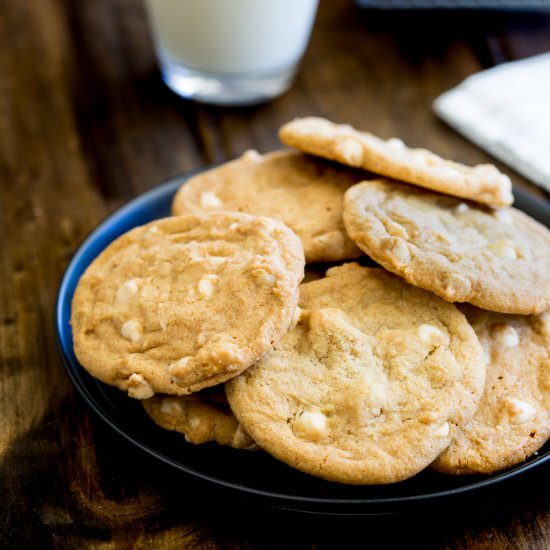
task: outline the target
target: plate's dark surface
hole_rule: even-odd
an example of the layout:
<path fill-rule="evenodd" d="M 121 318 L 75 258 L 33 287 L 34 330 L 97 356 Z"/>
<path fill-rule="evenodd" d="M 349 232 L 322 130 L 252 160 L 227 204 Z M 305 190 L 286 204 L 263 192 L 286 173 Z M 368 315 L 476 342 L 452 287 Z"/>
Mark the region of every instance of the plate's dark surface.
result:
<path fill-rule="evenodd" d="M 527 462 L 497 475 L 457 477 L 439 475 L 427 470 L 407 481 L 385 486 L 348 486 L 324 481 L 293 470 L 262 452 L 239 451 L 214 444 L 198 446 L 187 444 L 181 435 L 157 428 L 143 411 L 140 403 L 127 397 L 123 392 L 105 385 L 92 378 L 79 364 L 73 351 L 70 323 L 70 305 L 77 281 L 91 261 L 114 239 L 131 228 L 168 215 L 173 195 L 187 177 L 183 176 L 172 180 L 138 197 L 111 215 L 85 241 L 72 260 L 61 283 L 57 302 L 56 321 L 60 351 L 69 376 L 79 392 L 100 417 L 123 436 L 162 463 L 224 489 L 231 490 L 249 499 L 255 499 L 269 505 L 306 512 L 377 514 L 409 510 L 434 501 L 459 498 L 508 479 L 540 465 L 550 458 L 550 442 Z M 550 207 L 520 190 L 515 190 L 516 200 L 515 205 L 546 225 L 550 225 Z"/>

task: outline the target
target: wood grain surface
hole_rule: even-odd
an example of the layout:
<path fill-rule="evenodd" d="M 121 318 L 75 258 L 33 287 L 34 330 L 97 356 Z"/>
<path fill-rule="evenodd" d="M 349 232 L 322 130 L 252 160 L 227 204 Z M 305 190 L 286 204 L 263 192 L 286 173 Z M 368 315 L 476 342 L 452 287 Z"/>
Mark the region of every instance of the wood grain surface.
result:
<path fill-rule="evenodd" d="M 550 50 L 550 15 L 503 13 L 378 13 L 359 10 L 351 0 L 322 0 L 312 39 L 296 82 L 289 92 L 269 104 L 251 108 L 225 109 L 202 106 L 180 100 L 160 82 L 143 6 L 139 0 L 3 0 L 0 7 L 0 548 L 120 549 L 133 548 L 441 548 L 550 548 L 549 467 L 543 467 L 477 499 L 416 514 L 371 518 L 314 517 L 253 506 L 176 475 L 137 450 L 101 422 L 75 392 L 62 367 L 55 344 L 54 312 L 58 283 L 71 257 L 89 231 L 110 212 L 134 196 L 179 173 L 227 160 L 252 147 L 265 152 L 279 147 L 276 129 L 294 116 L 319 115 L 365 128 L 384 137 L 398 136 L 410 143 L 469 164 L 493 160 L 435 118 L 429 105 L 436 96 L 474 72 L 504 61 Z M 543 193 L 502 165 L 518 185 L 544 197 Z"/>

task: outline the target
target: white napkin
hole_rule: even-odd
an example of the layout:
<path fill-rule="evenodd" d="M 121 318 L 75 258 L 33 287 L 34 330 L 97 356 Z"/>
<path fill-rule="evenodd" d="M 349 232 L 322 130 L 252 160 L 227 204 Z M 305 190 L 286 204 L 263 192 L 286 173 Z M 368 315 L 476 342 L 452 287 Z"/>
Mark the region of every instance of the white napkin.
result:
<path fill-rule="evenodd" d="M 550 52 L 523 60 L 506 63 L 476 74 L 468 78 L 455 88 L 441 95 L 434 101 L 433 108 L 438 115 L 462 134 L 533 182 L 550 191 Z"/>

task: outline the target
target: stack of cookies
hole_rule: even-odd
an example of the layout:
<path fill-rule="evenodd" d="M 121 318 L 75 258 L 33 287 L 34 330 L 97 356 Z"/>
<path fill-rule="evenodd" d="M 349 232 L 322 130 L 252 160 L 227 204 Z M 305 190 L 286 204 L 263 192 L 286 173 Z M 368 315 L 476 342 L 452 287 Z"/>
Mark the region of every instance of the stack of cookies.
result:
<path fill-rule="evenodd" d="M 337 482 L 353 484 L 383 484 L 407 479 L 428 467 L 447 474 L 492 473 L 522 462 L 546 443 L 550 434 L 550 231 L 512 206 L 511 180 L 491 165 L 471 167 L 444 159 L 424 149 L 409 149 L 400 139 L 385 139 L 319 118 L 296 119 L 280 129 L 280 140 L 294 148 L 265 154 L 249 151 L 240 158 L 193 177 L 178 190 L 173 202 L 173 216 L 133 229 L 106 248 L 83 274 L 73 298 L 72 321 L 75 352 L 82 365 L 94 376 L 142 401 L 146 412 L 160 427 L 181 432 L 189 443 L 199 444 L 211 441 L 241 449 L 259 449 L 304 472 Z"/>

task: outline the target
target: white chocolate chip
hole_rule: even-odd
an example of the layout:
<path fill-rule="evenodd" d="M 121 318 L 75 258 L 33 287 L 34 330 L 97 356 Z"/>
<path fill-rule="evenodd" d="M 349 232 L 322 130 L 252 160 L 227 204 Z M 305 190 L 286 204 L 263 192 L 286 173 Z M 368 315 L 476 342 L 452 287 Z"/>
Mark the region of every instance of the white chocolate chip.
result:
<path fill-rule="evenodd" d="M 136 281 L 133 279 L 129 279 L 131 280 L 126 281 L 118 288 L 116 296 L 116 303 L 122 303 L 126 302 L 136 294 L 138 290 L 138 286 Z"/>
<path fill-rule="evenodd" d="M 147 230 L 147 234 L 150 235 L 154 235 L 159 233 L 160 231 L 157 225 L 153 225 Z"/>
<path fill-rule="evenodd" d="M 406 147 L 404 143 L 401 139 L 397 138 L 391 138 L 386 141 L 386 144 L 390 149 L 398 151 L 405 149 Z"/>
<path fill-rule="evenodd" d="M 413 160 L 416 164 L 424 165 L 428 165 L 429 164 L 429 160 L 425 152 L 423 151 L 417 151 L 413 150 L 411 153 L 411 156 Z"/>
<path fill-rule="evenodd" d="M 188 420 L 188 424 L 191 429 L 197 429 L 201 425 L 201 421 L 200 417 L 195 416 L 191 416 Z"/>
<path fill-rule="evenodd" d="M 469 209 L 469 207 L 466 203 L 462 202 L 461 202 L 454 209 L 456 213 L 464 213 L 468 211 Z"/>
<path fill-rule="evenodd" d="M 172 416 L 176 416 L 182 413 L 182 408 L 180 400 L 176 397 L 169 396 L 162 399 L 160 406 L 160 413 Z"/>
<path fill-rule="evenodd" d="M 517 255 L 516 250 L 514 244 L 511 240 L 505 239 L 500 239 L 502 240 L 495 241 L 490 244 L 489 247 L 495 254 L 497 257 L 505 259 L 516 259 Z"/>
<path fill-rule="evenodd" d="M 494 325 L 491 329 L 491 335 L 496 342 L 501 345 L 505 347 L 510 348 L 518 346 L 520 340 L 517 332 L 514 327 L 509 325 L 500 324 Z"/>
<path fill-rule="evenodd" d="M 450 298 L 464 297 L 470 292 L 471 285 L 468 279 L 461 275 L 454 273 L 450 273 L 447 277 L 445 289 L 446 292 Z"/>
<path fill-rule="evenodd" d="M 438 427 L 434 433 L 435 436 L 438 437 L 444 438 L 448 436 L 450 432 L 450 426 L 448 422 L 443 423 L 439 428 Z"/>
<path fill-rule="evenodd" d="M 203 191 L 200 196 L 200 204 L 201 208 L 217 208 L 221 207 L 223 203 L 215 193 L 211 191 Z"/>
<path fill-rule="evenodd" d="M 460 176 L 460 174 L 456 169 L 449 165 L 443 164 L 439 166 L 437 166 L 437 171 L 439 176 L 445 176 L 451 178 L 455 178 Z"/>
<path fill-rule="evenodd" d="M 154 391 L 150 385 L 141 374 L 133 373 L 128 379 L 128 388 L 127 392 L 130 397 L 141 400 L 148 399 L 154 396 Z"/>
<path fill-rule="evenodd" d="M 207 341 L 209 337 L 209 334 L 205 332 L 201 332 L 197 335 L 196 340 L 196 345 L 200 347 L 202 347 Z"/>
<path fill-rule="evenodd" d="M 182 373 L 186 374 L 188 364 L 191 359 L 189 355 L 181 358 L 177 361 L 173 363 L 169 367 L 169 371 L 171 375 L 176 377 Z"/>
<path fill-rule="evenodd" d="M 261 160 L 262 156 L 258 151 L 252 149 L 245 151 L 246 152 L 242 155 L 242 159 L 246 161 L 253 162 L 257 162 Z"/>
<path fill-rule="evenodd" d="M 367 396 L 365 403 L 371 410 L 375 416 L 379 416 L 381 413 L 381 409 L 385 407 L 387 400 L 387 392 L 385 384 L 381 382 L 377 382 L 371 379 L 365 379 L 364 383 L 367 391 Z"/>
<path fill-rule="evenodd" d="M 305 411 L 294 420 L 293 427 L 294 431 L 300 436 L 313 441 L 317 441 L 325 435 L 327 431 L 327 417 L 321 412 L 317 410 Z"/>
<path fill-rule="evenodd" d="M 509 225 L 513 225 L 513 219 L 511 214 L 509 210 L 507 209 L 499 209 L 494 211 L 493 215 L 499 220 Z"/>
<path fill-rule="evenodd" d="M 143 330 L 141 324 L 137 321 L 133 320 L 129 320 L 124 323 L 121 327 L 121 335 L 126 339 L 134 343 L 140 342 L 143 334 Z"/>
<path fill-rule="evenodd" d="M 335 149 L 335 154 L 341 157 L 344 161 L 352 166 L 360 166 L 363 160 L 363 149 L 361 143 L 355 139 L 351 138 L 346 138 L 337 145 Z"/>
<path fill-rule="evenodd" d="M 201 296 L 205 298 L 210 298 L 214 294 L 217 282 L 219 278 L 217 275 L 204 275 L 200 280 L 198 284 L 198 291 Z"/>
<path fill-rule="evenodd" d="M 535 417 L 536 413 L 536 409 L 531 404 L 521 400 L 515 398 L 511 398 L 507 400 L 508 409 L 510 416 L 510 422 L 513 424 L 522 424 L 527 422 L 531 420 Z"/>
<path fill-rule="evenodd" d="M 424 343 L 432 345 L 437 345 L 441 343 L 444 337 L 444 333 L 437 327 L 431 324 L 423 323 L 418 328 L 418 335 L 421 341 Z"/>

